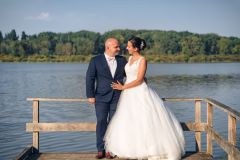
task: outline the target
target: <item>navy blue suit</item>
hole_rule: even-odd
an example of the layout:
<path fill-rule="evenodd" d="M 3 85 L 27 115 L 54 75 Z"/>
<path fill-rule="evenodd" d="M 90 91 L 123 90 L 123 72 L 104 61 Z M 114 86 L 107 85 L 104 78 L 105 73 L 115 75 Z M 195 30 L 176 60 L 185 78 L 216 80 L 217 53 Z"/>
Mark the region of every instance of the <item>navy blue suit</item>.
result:
<path fill-rule="evenodd" d="M 104 144 L 103 140 L 105 132 L 107 128 L 108 123 L 112 117 L 116 110 L 117 103 L 121 93 L 121 91 L 117 90 L 113 90 L 110 83 L 120 81 L 118 82 L 123 83 L 123 80 L 126 75 L 125 74 L 124 68 L 127 62 L 126 58 L 122 56 L 116 55 L 118 56 L 115 56 L 117 62 L 117 66 L 114 77 L 112 77 L 110 70 L 108 66 L 107 61 L 104 54 L 101 54 L 96 56 L 92 58 L 88 67 L 87 73 L 86 76 L 86 90 L 87 98 L 96 98 L 95 108 L 96 112 L 97 122 L 96 132 L 97 140 L 97 147 L 98 151 L 104 151 Z"/>

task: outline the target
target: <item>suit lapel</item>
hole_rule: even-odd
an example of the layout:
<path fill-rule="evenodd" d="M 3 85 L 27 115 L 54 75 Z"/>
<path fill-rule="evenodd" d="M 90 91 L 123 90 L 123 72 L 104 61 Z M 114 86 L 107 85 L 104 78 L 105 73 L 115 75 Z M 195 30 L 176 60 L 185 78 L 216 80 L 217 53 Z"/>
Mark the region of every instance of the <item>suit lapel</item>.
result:
<path fill-rule="evenodd" d="M 103 53 L 101 57 L 102 61 L 103 67 L 106 72 L 106 74 L 112 78 L 111 72 L 106 59 L 104 54 Z"/>

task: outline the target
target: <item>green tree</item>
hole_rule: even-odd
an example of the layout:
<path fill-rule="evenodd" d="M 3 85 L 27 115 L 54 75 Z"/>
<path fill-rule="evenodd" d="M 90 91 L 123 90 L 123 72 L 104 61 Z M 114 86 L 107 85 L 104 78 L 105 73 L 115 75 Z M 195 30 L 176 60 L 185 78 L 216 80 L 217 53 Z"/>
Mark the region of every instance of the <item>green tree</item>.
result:
<path fill-rule="evenodd" d="M 47 55 L 50 54 L 50 50 L 51 44 L 48 40 L 42 40 L 40 43 L 39 50 L 39 54 Z"/>
<path fill-rule="evenodd" d="M 220 54 L 230 54 L 231 53 L 230 44 L 230 40 L 229 39 L 225 37 L 221 37 L 217 44 L 217 46 L 219 50 Z"/>
<path fill-rule="evenodd" d="M 70 55 L 74 54 L 73 51 L 74 50 L 72 44 L 69 42 L 68 42 L 64 44 L 63 43 L 59 43 L 56 45 L 56 49 L 54 50 L 56 50 L 56 54 L 65 55 Z"/>
<path fill-rule="evenodd" d="M 224 54 L 219 56 L 223 59 L 230 56 L 224 56 L 231 54 L 240 54 L 240 38 L 234 37 L 222 37 L 215 34 L 194 34 L 187 31 L 182 32 L 154 30 L 131 30 L 127 29 L 123 30 L 118 29 L 106 32 L 103 34 L 87 31 L 85 30 L 77 32 L 59 33 L 47 32 L 43 32 L 37 35 L 28 35 L 23 31 L 19 40 L 16 34 L 15 30 L 13 30 L 9 33 L 5 34 L 5 37 L 2 36 L 2 32 L 0 30 L 0 53 L 16 56 L 28 56 L 33 54 L 48 55 L 54 55 L 58 54 L 63 55 L 82 55 L 99 54 L 104 52 L 104 43 L 107 38 L 114 37 L 119 40 L 121 49 L 120 54 L 127 54 L 126 46 L 128 39 L 132 36 L 137 36 L 145 39 L 148 48 L 141 53 L 149 55 L 153 61 L 159 61 L 163 62 L 172 61 L 188 61 L 194 62 L 208 60 L 215 59 L 215 56 L 211 56 L 210 59 L 205 55 Z"/>
<path fill-rule="evenodd" d="M 25 32 L 23 31 L 21 36 L 21 40 L 27 40 L 27 36 Z"/>
<path fill-rule="evenodd" d="M 14 28 L 10 33 L 6 34 L 5 39 L 8 40 L 17 41 L 18 39 L 18 37 Z"/>
<path fill-rule="evenodd" d="M 32 45 L 32 43 L 28 41 L 21 41 L 21 43 L 20 44 L 24 51 L 24 55 L 28 55 L 26 56 L 31 55 L 34 53 Z"/>
<path fill-rule="evenodd" d="M 2 41 L 4 42 L 0 43 L 0 54 L 8 54 L 7 50 L 8 44 L 7 46 L 6 42 Z"/>
<path fill-rule="evenodd" d="M 68 42 L 69 43 L 67 43 L 62 46 L 63 54 L 66 55 L 71 55 L 72 53 L 72 48 L 73 50 L 72 44 Z"/>
<path fill-rule="evenodd" d="M 3 40 L 3 36 L 1 30 L 0 33 L 0 44 Z"/>
<path fill-rule="evenodd" d="M 205 34 L 207 35 L 203 35 L 202 37 L 205 48 L 205 54 L 208 55 L 219 54 L 217 45 L 218 41 L 221 38 L 218 35 L 214 34 Z"/>
<path fill-rule="evenodd" d="M 63 43 L 59 42 L 61 43 L 57 43 L 56 48 L 55 47 L 56 54 L 60 54 L 59 55 L 63 54 L 62 51 L 62 47 Z"/>
<path fill-rule="evenodd" d="M 195 35 L 193 36 L 189 36 L 182 40 L 181 43 L 182 52 L 187 55 L 189 56 L 193 56 L 199 54 L 204 54 L 204 46 L 202 41 L 200 37 Z"/>
<path fill-rule="evenodd" d="M 232 53 L 235 54 L 240 54 L 240 43 L 236 45 L 235 45 L 233 49 L 232 47 Z"/>

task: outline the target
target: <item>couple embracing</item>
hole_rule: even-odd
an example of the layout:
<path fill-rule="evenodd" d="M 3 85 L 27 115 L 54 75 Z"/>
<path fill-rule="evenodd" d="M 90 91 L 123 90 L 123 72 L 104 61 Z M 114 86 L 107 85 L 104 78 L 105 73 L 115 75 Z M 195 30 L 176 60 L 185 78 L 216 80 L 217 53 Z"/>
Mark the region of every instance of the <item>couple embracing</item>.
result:
<path fill-rule="evenodd" d="M 147 68 L 147 62 L 140 52 L 146 48 L 146 41 L 138 37 L 133 37 L 128 40 L 127 49 L 130 55 L 128 61 L 122 56 L 118 55 L 120 48 L 119 42 L 116 39 L 112 38 L 107 39 L 105 43 L 105 53 L 92 58 L 88 67 L 86 78 L 86 91 L 89 103 L 95 104 L 95 107 L 97 122 L 96 133 L 98 153 L 96 157 L 98 159 L 106 158 L 111 159 L 116 156 L 121 158 L 136 159 L 158 159 L 179 160 L 184 153 L 184 148 L 185 142 L 183 132 L 179 122 L 170 110 L 164 106 L 162 99 L 158 96 L 156 92 L 147 85 L 145 81 L 145 75 Z M 125 76 L 126 78 L 124 83 Z"/>

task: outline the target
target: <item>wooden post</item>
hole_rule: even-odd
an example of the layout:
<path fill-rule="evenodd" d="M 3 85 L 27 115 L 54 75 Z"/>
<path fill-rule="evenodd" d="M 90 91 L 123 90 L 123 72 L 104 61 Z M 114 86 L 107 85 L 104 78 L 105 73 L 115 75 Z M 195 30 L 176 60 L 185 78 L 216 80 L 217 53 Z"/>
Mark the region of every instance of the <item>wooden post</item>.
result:
<path fill-rule="evenodd" d="M 208 103 L 207 104 L 207 125 L 210 127 L 214 126 L 213 125 L 213 108 L 212 104 Z M 212 155 L 212 135 L 211 133 L 207 133 L 207 153 L 211 155 Z"/>
<path fill-rule="evenodd" d="M 195 103 L 195 123 L 201 123 L 201 102 L 200 100 L 196 100 Z M 201 132 L 195 132 L 196 147 L 196 151 L 199 152 L 201 152 Z"/>
<path fill-rule="evenodd" d="M 34 100 L 33 103 L 33 124 L 35 124 L 39 123 L 39 102 L 38 100 Z M 34 131 L 33 134 L 33 146 L 38 152 L 39 150 L 39 132 Z"/>
<path fill-rule="evenodd" d="M 236 118 L 229 114 L 228 115 L 228 142 L 233 145 L 235 146 L 236 144 Z M 233 155 L 229 154 L 228 155 L 228 160 L 234 160 L 234 159 Z"/>

